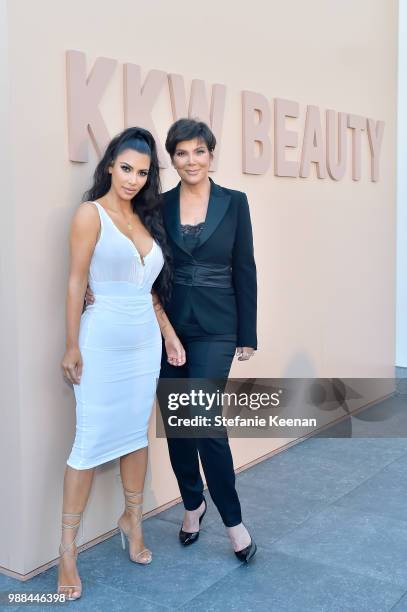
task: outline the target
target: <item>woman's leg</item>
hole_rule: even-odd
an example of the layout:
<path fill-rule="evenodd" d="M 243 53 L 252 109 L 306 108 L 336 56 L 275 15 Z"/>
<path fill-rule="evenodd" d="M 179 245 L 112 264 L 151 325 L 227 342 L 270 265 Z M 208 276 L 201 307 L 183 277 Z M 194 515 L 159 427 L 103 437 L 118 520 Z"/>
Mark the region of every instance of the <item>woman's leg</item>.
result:
<path fill-rule="evenodd" d="M 119 520 L 120 526 L 128 536 L 130 553 L 130 557 L 137 562 L 142 563 L 149 563 L 151 560 L 151 551 L 145 548 L 141 526 L 142 516 L 143 493 L 148 459 L 148 447 L 145 447 L 120 457 L 120 471 L 123 487 L 125 499 L 125 509 Z"/>
<path fill-rule="evenodd" d="M 67 465 L 64 478 L 63 507 L 62 511 L 63 513 L 62 521 L 63 525 L 60 552 L 59 573 L 58 585 L 60 593 L 65 593 L 68 598 L 76 598 L 80 596 L 81 592 L 81 583 L 76 565 L 76 545 L 74 541 L 79 527 L 81 515 L 85 508 L 89 495 L 92 483 L 95 468 L 80 470 L 75 469 Z"/>
<path fill-rule="evenodd" d="M 240 502 L 235 487 L 235 476 L 232 456 L 226 430 L 225 437 L 207 438 L 200 438 L 196 440 L 200 458 L 205 475 L 209 491 L 225 525 L 235 551 L 241 550 L 250 544 L 251 538 L 242 521 Z M 235 355 L 236 343 L 234 339 L 214 340 L 207 336 L 207 340 L 202 338 L 189 344 L 189 374 L 191 378 L 227 380 L 234 355 Z"/>
<path fill-rule="evenodd" d="M 172 438 L 168 435 L 167 440 L 170 459 L 173 470 L 177 480 L 185 509 L 185 513 L 182 527 L 184 531 L 191 532 L 198 530 L 199 518 L 204 509 L 203 496 L 204 485 L 200 474 L 198 452 L 195 438 Z M 165 347 L 163 350 L 163 356 L 160 375 L 160 379 L 188 379 L 188 339 L 184 337 L 180 337 L 187 354 L 187 362 L 185 366 L 177 367 L 170 365 L 166 360 Z M 159 384 L 158 391 L 158 397 L 160 406 L 165 416 L 165 410 L 164 405 L 167 401 L 166 390 L 163 386 L 161 394 Z"/>

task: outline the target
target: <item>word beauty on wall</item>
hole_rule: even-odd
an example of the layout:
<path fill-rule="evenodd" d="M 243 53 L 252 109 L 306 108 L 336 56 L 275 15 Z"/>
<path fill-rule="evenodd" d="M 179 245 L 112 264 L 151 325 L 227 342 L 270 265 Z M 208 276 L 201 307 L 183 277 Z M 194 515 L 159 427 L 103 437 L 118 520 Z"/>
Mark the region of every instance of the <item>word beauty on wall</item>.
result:
<path fill-rule="evenodd" d="M 300 108 L 297 102 L 275 97 L 272 107 L 263 94 L 246 91 L 242 91 L 242 169 L 245 174 L 265 174 L 272 164 L 272 144 L 270 133 L 274 127 L 274 175 L 282 177 L 309 177 L 311 164 L 315 164 L 317 176 L 322 179 L 328 176 L 337 181 L 345 175 L 347 168 L 348 137 L 352 139 L 351 156 L 352 179 L 361 180 L 362 138 L 368 138 L 370 159 L 370 180 L 377 181 L 379 177 L 380 154 L 384 131 L 384 122 L 352 114 L 328 110 L 323 114 L 317 106 L 307 105 L 302 139 L 298 132 L 287 127 L 287 122 L 300 117 Z M 160 164 L 164 169 L 170 163 L 155 129 L 151 114 L 156 101 L 165 89 L 169 99 L 174 121 L 182 117 L 198 117 L 210 125 L 218 141 L 211 169 L 216 171 L 221 147 L 223 121 L 225 110 L 226 86 L 217 84 L 212 86 L 210 104 L 208 100 L 205 81 L 194 79 L 192 83 L 188 101 L 183 76 L 152 69 L 142 82 L 140 66 L 127 63 L 123 65 L 124 104 L 123 109 L 125 127 L 138 125 L 150 130 L 156 139 Z M 102 116 L 99 105 L 117 66 L 117 60 L 106 58 L 97 58 L 88 76 L 85 52 L 70 50 L 67 54 L 67 91 L 69 159 L 78 162 L 88 162 L 89 135 L 99 155 L 103 153 L 111 137 Z M 298 160 L 287 159 L 287 153 L 289 149 L 298 151 Z"/>

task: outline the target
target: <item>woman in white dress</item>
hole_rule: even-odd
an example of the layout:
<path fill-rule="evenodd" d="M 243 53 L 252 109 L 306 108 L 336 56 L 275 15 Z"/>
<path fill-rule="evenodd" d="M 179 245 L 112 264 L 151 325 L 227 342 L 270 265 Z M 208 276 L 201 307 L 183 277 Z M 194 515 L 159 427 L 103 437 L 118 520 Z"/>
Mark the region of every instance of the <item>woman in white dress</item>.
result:
<path fill-rule="evenodd" d="M 72 600 L 81 597 L 82 587 L 76 565 L 77 553 L 75 539 L 89 494 L 95 467 L 120 456 L 120 470 L 125 500 L 125 509 L 118 522 L 124 547 L 128 539 L 130 559 L 136 563 L 149 564 L 153 555 L 144 545 L 141 526 L 143 489 L 147 464 L 147 431 L 160 369 L 162 333 L 169 359 L 175 365 L 185 364 L 185 353 L 161 306 L 168 301 L 171 283 L 170 258 L 162 222 L 158 158 L 154 140 L 149 131 L 130 127 L 112 140 L 95 171 L 93 187 L 85 194 L 86 200 L 77 210 L 73 219 L 70 236 L 71 262 L 67 298 L 67 340 L 62 365 L 65 378 L 74 385 L 77 423 L 75 440 L 65 470 L 58 590 Z M 88 282 L 97 299 L 81 315 Z"/>

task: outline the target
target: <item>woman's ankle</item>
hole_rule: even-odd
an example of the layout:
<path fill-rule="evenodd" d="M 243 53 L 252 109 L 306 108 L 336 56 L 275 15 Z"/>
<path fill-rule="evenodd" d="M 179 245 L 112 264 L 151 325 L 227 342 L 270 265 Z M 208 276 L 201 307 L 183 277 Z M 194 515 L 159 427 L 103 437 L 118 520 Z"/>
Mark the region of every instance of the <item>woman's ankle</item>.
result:
<path fill-rule="evenodd" d="M 192 510 L 189 510 L 185 508 L 184 509 L 185 512 L 196 513 L 200 513 L 205 507 L 205 500 L 202 500 L 202 501 L 198 507 Z"/>

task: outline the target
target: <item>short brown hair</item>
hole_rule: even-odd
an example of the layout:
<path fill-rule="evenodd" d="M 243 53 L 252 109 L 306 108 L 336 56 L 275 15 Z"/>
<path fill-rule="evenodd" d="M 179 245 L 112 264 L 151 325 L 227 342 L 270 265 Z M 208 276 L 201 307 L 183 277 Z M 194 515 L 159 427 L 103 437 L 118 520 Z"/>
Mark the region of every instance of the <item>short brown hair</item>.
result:
<path fill-rule="evenodd" d="M 191 140 L 197 138 L 204 141 L 209 151 L 212 153 L 216 145 L 216 139 L 214 134 L 206 123 L 194 119 L 182 118 L 172 124 L 168 132 L 165 144 L 165 147 L 171 158 L 174 156 L 176 147 L 179 142 Z"/>

